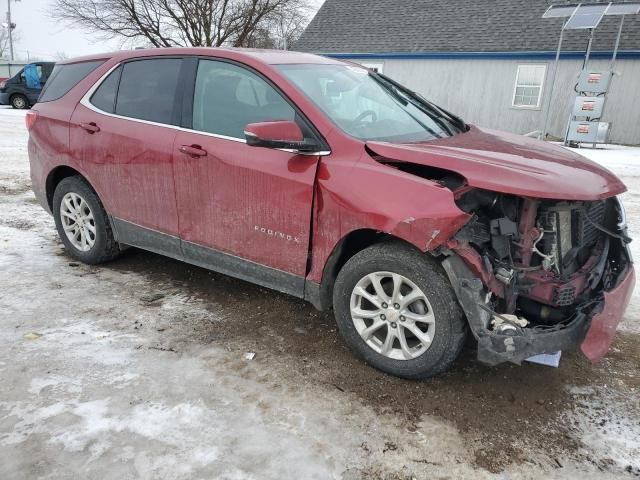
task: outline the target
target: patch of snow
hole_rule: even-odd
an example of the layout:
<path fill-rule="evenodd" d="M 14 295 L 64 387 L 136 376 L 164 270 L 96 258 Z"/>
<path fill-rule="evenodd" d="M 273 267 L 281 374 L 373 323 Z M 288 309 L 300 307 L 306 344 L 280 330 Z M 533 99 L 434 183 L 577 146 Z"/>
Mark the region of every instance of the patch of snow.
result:
<path fill-rule="evenodd" d="M 591 455 L 595 452 L 597 456 L 611 461 L 622 471 L 634 472 L 640 476 L 640 423 L 637 419 L 640 415 L 640 405 L 637 401 L 634 405 L 629 403 L 627 397 L 616 391 L 605 387 L 591 387 L 573 388 L 571 392 L 577 400 L 575 409 L 567 413 L 571 422 L 575 425 L 578 431 L 577 437 L 587 448 L 584 455 Z M 638 395 L 639 392 L 631 392 L 631 395 Z"/>

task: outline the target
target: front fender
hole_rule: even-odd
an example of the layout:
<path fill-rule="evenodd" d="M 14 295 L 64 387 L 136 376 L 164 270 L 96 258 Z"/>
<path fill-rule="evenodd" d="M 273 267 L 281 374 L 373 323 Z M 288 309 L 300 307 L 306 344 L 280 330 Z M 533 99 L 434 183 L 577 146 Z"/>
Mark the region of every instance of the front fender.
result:
<path fill-rule="evenodd" d="M 451 238 L 471 217 L 456 206 L 452 192 L 440 184 L 373 161 L 369 159 L 352 164 L 332 163 L 321 163 L 316 188 L 316 203 L 314 235 L 314 257 L 309 279 L 313 281 L 320 281 L 324 264 L 339 241 L 353 231 L 367 229 L 383 232 L 406 241 L 424 252 L 433 250 Z"/>

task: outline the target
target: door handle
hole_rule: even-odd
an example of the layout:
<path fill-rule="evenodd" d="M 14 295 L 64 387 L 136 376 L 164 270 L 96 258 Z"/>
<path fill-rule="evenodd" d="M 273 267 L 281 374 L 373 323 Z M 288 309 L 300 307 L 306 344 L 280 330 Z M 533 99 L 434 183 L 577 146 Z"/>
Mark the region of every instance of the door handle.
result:
<path fill-rule="evenodd" d="M 207 151 L 203 149 L 198 145 L 182 145 L 179 149 L 180 152 L 195 158 L 200 157 L 207 156 Z"/>
<path fill-rule="evenodd" d="M 100 131 L 100 129 L 95 122 L 91 122 L 89 123 L 82 123 L 81 122 L 80 127 L 89 133 L 92 134 L 96 133 Z"/>

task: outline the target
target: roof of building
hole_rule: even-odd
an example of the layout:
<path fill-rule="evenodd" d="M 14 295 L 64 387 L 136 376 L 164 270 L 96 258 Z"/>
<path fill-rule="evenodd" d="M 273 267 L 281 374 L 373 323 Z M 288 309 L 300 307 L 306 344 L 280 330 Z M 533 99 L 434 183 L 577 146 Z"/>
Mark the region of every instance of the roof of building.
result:
<path fill-rule="evenodd" d="M 484 52 L 547 52 L 556 50 L 563 19 L 541 19 L 542 15 L 551 4 L 573 4 L 578 3 L 555 0 L 326 0 L 296 45 L 296 50 L 320 53 Z M 595 32 L 593 50 L 608 51 L 613 50 L 620 20 L 620 16 L 606 16 Z M 626 16 L 620 46 L 620 50 L 640 50 L 640 15 Z M 563 51 L 585 51 L 589 31 L 573 30 L 566 33 Z"/>

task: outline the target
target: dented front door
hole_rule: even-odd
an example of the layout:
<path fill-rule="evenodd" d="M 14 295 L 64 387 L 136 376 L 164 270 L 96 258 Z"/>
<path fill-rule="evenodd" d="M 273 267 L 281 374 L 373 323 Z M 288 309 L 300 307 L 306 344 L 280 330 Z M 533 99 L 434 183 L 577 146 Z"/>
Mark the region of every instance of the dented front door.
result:
<path fill-rule="evenodd" d="M 267 83 L 249 70 L 235 64 L 211 60 L 199 60 L 189 130 L 179 131 L 174 143 L 175 175 L 180 234 L 186 257 L 194 244 L 252 262 L 301 277 L 305 275 L 309 243 L 314 182 L 318 157 L 299 155 L 278 150 L 250 147 L 244 141 L 244 127 L 249 123 L 270 120 L 295 120 L 295 110 Z M 217 263 L 221 257 L 213 257 Z"/>

